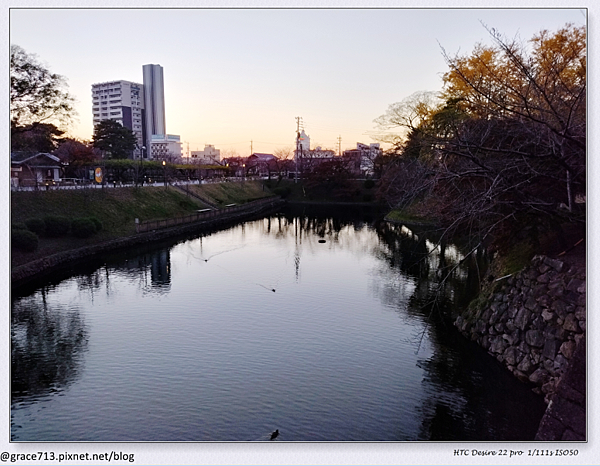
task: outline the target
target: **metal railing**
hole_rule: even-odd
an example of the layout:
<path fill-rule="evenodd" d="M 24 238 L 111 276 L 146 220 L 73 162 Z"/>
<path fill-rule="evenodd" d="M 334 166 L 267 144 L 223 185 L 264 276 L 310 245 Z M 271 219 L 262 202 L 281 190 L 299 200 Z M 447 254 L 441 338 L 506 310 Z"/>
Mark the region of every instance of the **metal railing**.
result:
<path fill-rule="evenodd" d="M 140 233 L 197 222 L 215 219 L 224 219 L 234 216 L 238 213 L 250 213 L 267 205 L 273 205 L 281 200 L 279 197 L 270 197 L 238 205 L 231 205 L 218 210 L 212 210 L 202 209 L 193 214 L 165 219 L 136 222 L 136 233 Z"/>

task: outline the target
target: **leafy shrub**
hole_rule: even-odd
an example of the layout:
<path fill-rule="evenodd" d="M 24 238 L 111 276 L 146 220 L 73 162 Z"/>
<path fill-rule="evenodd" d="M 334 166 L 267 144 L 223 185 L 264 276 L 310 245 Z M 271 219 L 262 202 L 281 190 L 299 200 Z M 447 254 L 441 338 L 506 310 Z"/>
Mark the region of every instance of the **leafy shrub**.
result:
<path fill-rule="evenodd" d="M 24 229 L 14 229 L 14 227 L 11 231 L 11 243 L 13 247 L 22 251 L 31 252 L 36 250 L 38 246 L 39 242 L 38 236 L 34 233 L 28 230 Z"/>
<path fill-rule="evenodd" d="M 71 230 L 74 236 L 81 238 L 87 238 L 91 236 L 96 233 L 97 229 L 95 224 L 91 218 L 75 218 L 71 223 Z"/>
<path fill-rule="evenodd" d="M 277 187 L 273 189 L 273 193 L 277 195 L 283 197 L 281 198 L 286 198 L 291 193 L 291 189 L 288 187 Z"/>
<path fill-rule="evenodd" d="M 364 188 L 367 189 L 372 189 L 375 185 L 375 181 L 371 179 L 366 179 L 364 183 Z"/>
<path fill-rule="evenodd" d="M 96 230 L 97 233 L 103 229 L 103 225 L 102 223 L 97 217 L 91 216 L 92 217 L 87 217 L 95 224 Z"/>
<path fill-rule="evenodd" d="M 16 222 L 18 223 L 12 223 L 11 225 L 11 229 L 26 230 L 27 230 L 27 228 L 26 224 L 21 222 Z"/>
<path fill-rule="evenodd" d="M 49 237 L 58 237 L 66 235 L 69 231 L 71 223 L 69 219 L 65 217 L 59 216 L 44 216 L 45 230 L 45 235 Z"/>
<path fill-rule="evenodd" d="M 39 218 L 30 218 L 25 221 L 25 224 L 28 230 L 38 235 L 43 235 L 45 231 L 46 227 L 44 220 L 43 220 Z"/>

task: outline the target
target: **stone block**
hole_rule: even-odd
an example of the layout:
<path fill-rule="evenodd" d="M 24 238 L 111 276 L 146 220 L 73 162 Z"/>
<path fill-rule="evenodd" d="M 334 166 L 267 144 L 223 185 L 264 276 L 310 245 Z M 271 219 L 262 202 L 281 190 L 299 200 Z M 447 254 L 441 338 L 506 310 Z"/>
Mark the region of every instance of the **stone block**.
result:
<path fill-rule="evenodd" d="M 490 344 L 489 351 L 495 354 L 502 354 L 505 350 L 507 346 L 508 346 L 506 342 L 502 337 L 496 336 L 492 338 L 490 338 Z"/>
<path fill-rule="evenodd" d="M 543 393 L 548 394 L 554 393 L 556 388 L 556 379 L 552 379 L 543 385 L 541 389 Z"/>
<path fill-rule="evenodd" d="M 563 294 L 561 298 L 563 300 L 572 305 L 577 305 L 579 298 L 582 295 L 576 292 L 567 290 Z"/>
<path fill-rule="evenodd" d="M 555 271 L 560 273 L 563 270 L 565 263 L 557 259 L 552 259 L 548 257 L 545 257 L 543 261 L 544 264 L 553 268 Z"/>
<path fill-rule="evenodd" d="M 536 280 L 539 283 L 549 283 L 552 277 L 550 272 L 548 272 L 538 276 Z"/>
<path fill-rule="evenodd" d="M 577 332 L 581 331 L 580 330 L 579 325 L 574 313 L 571 313 L 566 316 L 564 321 L 563 328 L 568 331 Z"/>
<path fill-rule="evenodd" d="M 529 320 L 531 316 L 531 312 L 525 308 L 524 307 L 520 309 L 519 310 L 514 320 L 514 323 L 516 327 L 522 329 L 520 330 L 525 330 L 525 329 L 529 323 Z"/>
<path fill-rule="evenodd" d="M 549 380 L 549 376 L 548 372 L 544 369 L 538 368 L 529 376 L 529 381 L 535 384 L 540 386 L 547 382 Z"/>
<path fill-rule="evenodd" d="M 486 333 L 487 329 L 486 321 L 485 323 L 483 320 L 479 320 L 477 321 L 476 321 L 473 327 L 473 331 L 482 334 Z"/>
<path fill-rule="evenodd" d="M 568 361 L 563 355 L 559 354 L 555 357 L 554 363 L 554 367 L 555 371 L 559 374 L 562 374 L 566 372 L 568 365 Z"/>
<path fill-rule="evenodd" d="M 554 377 L 556 374 L 553 361 L 549 359 L 544 359 L 542 366 L 549 374 L 549 375 Z M 543 392 L 546 393 L 548 392 Z"/>
<path fill-rule="evenodd" d="M 518 344 L 518 349 L 522 352 L 526 354 L 529 354 L 530 352 L 530 348 L 528 344 L 524 341 L 521 341 L 519 345 Z"/>
<path fill-rule="evenodd" d="M 546 273 L 551 267 L 545 264 L 543 264 L 538 267 L 539 272 L 542 274 Z"/>
<path fill-rule="evenodd" d="M 526 332 L 525 336 L 525 340 L 527 344 L 533 347 L 541 347 L 544 345 L 545 341 L 543 334 L 538 330 L 530 330 Z"/>
<path fill-rule="evenodd" d="M 489 337 L 488 335 L 484 335 L 481 340 L 481 346 L 486 350 L 488 350 L 490 346 Z"/>
<path fill-rule="evenodd" d="M 542 307 L 549 308 L 552 302 L 552 298 L 546 293 L 546 294 L 539 296 L 537 299 L 538 304 Z"/>
<path fill-rule="evenodd" d="M 579 288 L 585 285 L 585 282 L 579 279 L 575 278 L 569 282 L 567 286 L 567 290 L 575 292 L 577 292 Z"/>
<path fill-rule="evenodd" d="M 562 343 L 559 350 L 562 355 L 567 359 L 571 359 L 574 353 L 576 347 L 576 343 L 573 341 L 567 341 Z"/>
<path fill-rule="evenodd" d="M 563 285 L 553 288 L 549 285 L 548 295 L 552 297 L 559 297 L 563 296 L 565 290 Z"/>
<path fill-rule="evenodd" d="M 547 309 L 544 309 L 541 314 L 542 317 L 545 322 L 549 322 L 550 321 L 555 317 L 554 313 Z"/>
<path fill-rule="evenodd" d="M 546 358 L 553 361 L 557 354 L 560 346 L 560 342 L 554 339 L 547 339 L 544 344 L 544 346 L 542 351 L 542 355 Z"/>
<path fill-rule="evenodd" d="M 531 328 L 543 331 L 546 326 L 544 321 L 541 315 L 536 315 L 533 319 L 531 323 Z"/>
<path fill-rule="evenodd" d="M 520 381 L 524 383 L 528 383 L 529 382 L 529 378 L 527 374 L 517 369 L 513 373 L 517 378 Z"/>
<path fill-rule="evenodd" d="M 555 299 L 550 306 L 550 309 L 560 317 L 563 318 L 566 316 L 566 308 L 567 306 L 565 302 L 560 299 Z"/>
<path fill-rule="evenodd" d="M 514 306 L 509 306 L 507 310 L 507 312 L 509 319 L 514 319 L 518 313 L 519 310 L 518 307 Z"/>
<path fill-rule="evenodd" d="M 502 335 L 502 336 L 507 343 L 508 345 L 513 346 L 518 344 L 520 340 L 520 332 L 517 328 L 516 330 L 510 333 L 506 333 Z"/>
<path fill-rule="evenodd" d="M 507 348 L 504 352 L 504 360 L 507 364 L 511 366 L 515 366 L 518 362 L 519 355 L 520 355 L 518 350 L 514 347 L 513 348 L 512 346 Z"/>
<path fill-rule="evenodd" d="M 526 354 L 516 368 L 523 373 L 528 375 L 532 373 L 535 367 L 534 366 L 531 361 L 530 357 Z"/>
<path fill-rule="evenodd" d="M 529 296 L 525 302 L 524 306 L 528 309 L 532 311 L 533 311 L 537 308 L 538 304 L 536 300 L 533 296 Z"/>
<path fill-rule="evenodd" d="M 542 296 L 546 296 L 548 291 L 548 289 L 546 285 L 541 284 L 534 287 L 532 291 L 533 296 L 537 299 Z"/>

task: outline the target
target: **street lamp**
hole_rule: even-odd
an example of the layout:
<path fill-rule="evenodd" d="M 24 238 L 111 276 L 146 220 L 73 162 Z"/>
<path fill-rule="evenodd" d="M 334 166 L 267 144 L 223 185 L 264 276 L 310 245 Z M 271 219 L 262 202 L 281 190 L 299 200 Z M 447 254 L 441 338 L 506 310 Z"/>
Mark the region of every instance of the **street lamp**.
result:
<path fill-rule="evenodd" d="M 143 162 L 144 154 L 146 150 L 146 146 L 142 146 L 142 150 L 140 160 L 140 171 L 141 183 L 143 187 L 144 181 L 143 166 Z"/>
<path fill-rule="evenodd" d="M 162 162 L 163 168 L 164 182 L 165 190 L 167 187 L 166 170 L 166 162 L 164 159 Z"/>

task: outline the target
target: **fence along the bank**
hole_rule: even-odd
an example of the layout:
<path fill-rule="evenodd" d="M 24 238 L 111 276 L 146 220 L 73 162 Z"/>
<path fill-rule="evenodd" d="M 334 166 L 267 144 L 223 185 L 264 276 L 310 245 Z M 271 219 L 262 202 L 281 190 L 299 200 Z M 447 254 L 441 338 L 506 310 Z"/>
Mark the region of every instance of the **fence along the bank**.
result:
<path fill-rule="evenodd" d="M 139 222 L 136 218 L 136 233 L 141 233 L 174 226 L 207 220 L 227 217 L 238 212 L 250 212 L 256 209 L 261 208 L 266 205 L 271 205 L 280 201 L 280 197 L 269 197 L 240 205 L 228 206 L 218 210 L 205 209 L 197 211 L 196 213 L 184 216 L 158 220 L 154 220 Z"/>

